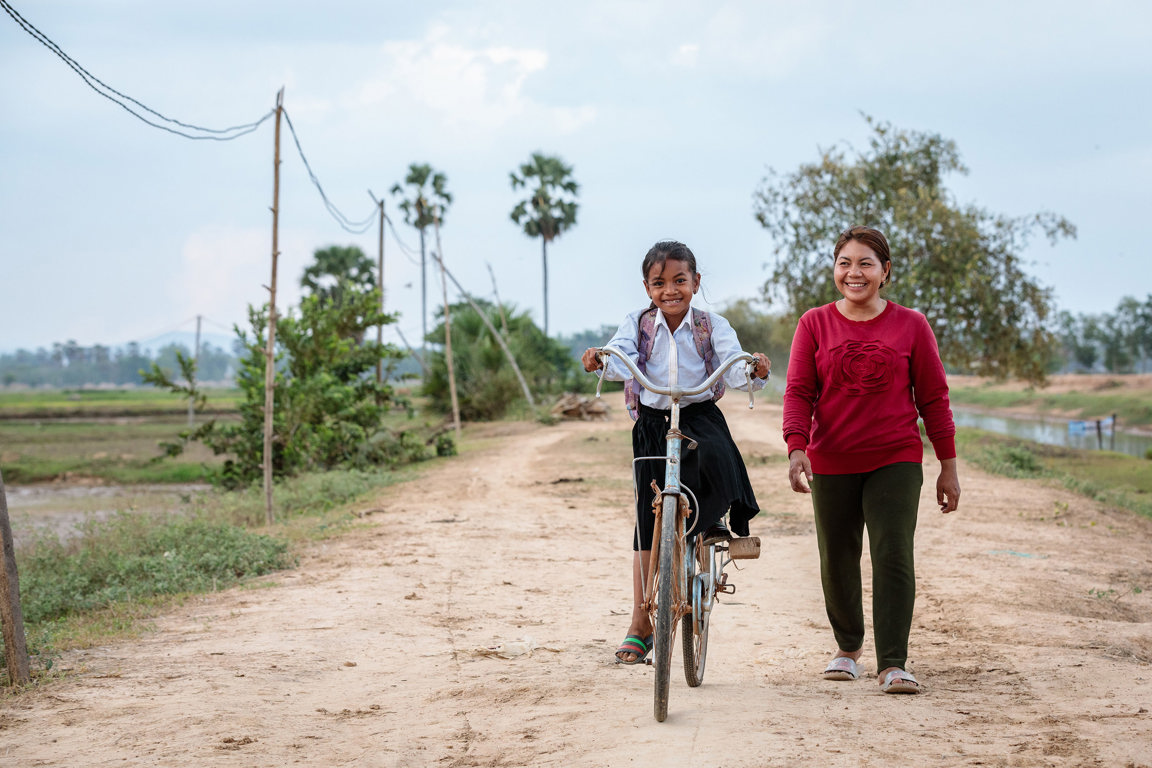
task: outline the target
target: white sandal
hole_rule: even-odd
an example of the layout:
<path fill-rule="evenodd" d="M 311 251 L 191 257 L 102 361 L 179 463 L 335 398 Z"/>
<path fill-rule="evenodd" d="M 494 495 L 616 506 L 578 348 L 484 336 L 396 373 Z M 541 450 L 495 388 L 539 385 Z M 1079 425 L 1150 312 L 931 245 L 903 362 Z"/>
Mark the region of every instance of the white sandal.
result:
<path fill-rule="evenodd" d="M 881 687 L 882 692 L 892 694 L 920 694 L 920 685 L 912 675 L 904 670 L 896 668 L 888 672 Z"/>
<path fill-rule="evenodd" d="M 840 656 L 832 659 L 824 671 L 823 676 L 825 680 L 846 681 L 857 680 L 859 676 L 859 671 L 856 662 L 852 658 L 845 656 Z"/>

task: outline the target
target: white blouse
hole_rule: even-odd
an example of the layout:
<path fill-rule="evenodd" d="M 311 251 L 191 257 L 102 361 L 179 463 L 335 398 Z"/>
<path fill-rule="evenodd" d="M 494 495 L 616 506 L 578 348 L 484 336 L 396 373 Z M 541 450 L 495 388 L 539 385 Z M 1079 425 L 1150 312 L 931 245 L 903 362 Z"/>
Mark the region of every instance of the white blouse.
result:
<path fill-rule="evenodd" d="M 704 361 L 697 351 L 692 328 L 692 313 L 690 309 L 672 334 L 677 348 L 678 370 L 678 386 L 689 387 L 702 383 L 707 377 Z M 669 329 L 662 311 L 656 313 L 653 348 L 645 364 L 645 374 L 654 385 L 664 387 L 669 386 Z M 714 352 L 713 365 L 718 366 L 729 357 L 742 351 L 737 335 L 727 320 L 718 314 L 709 312 L 712 332 L 711 339 Z M 634 363 L 638 362 L 639 318 L 646 308 L 629 314 L 606 346 L 612 346 L 627 354 Z M 725 373 L 723 379 L 728 388 L 747 391 L 748 387 L 744 364 L 735 364 Z M 670 397 L 655 394 L 641 387 L 640 403 L 661 410 L 669 410 L 672 402 Z M 631 378 L 631 374 L 620 360 L 609 356 L 605 379 L 615 381 L 623 381 Z M 681 398 L 682 405 L 712 400 L 712 392 L 705 392 Z M 752 390 L 757 391 L 765 386 L 766 380 L 752 377 Z"/>

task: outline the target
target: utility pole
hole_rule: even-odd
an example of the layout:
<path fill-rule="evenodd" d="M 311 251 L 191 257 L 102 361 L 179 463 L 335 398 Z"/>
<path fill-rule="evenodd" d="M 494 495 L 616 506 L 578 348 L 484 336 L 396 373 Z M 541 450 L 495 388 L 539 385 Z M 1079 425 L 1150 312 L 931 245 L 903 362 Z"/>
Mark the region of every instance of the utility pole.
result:
<path fill-rule="evenodd" d="M 420 228 L 421 270 L 421 285 L 422 301 L 421 305 L 422 323 L 422 330 L 421 347 L 422 355 L 426 356 L 427 330 L 427 314 L 426 305 L 427 301 L 426 292 L 426 261 L 425 232 L 424 228 Z"/>
<path fill-rule="evenodd" d="M 28 653 L 19 590 L 19 581 L 3 479 L 0 474 L 0 629 L 4 643 L 6 664 L 10 685 L 24 685 L 30 681 L 30 661 Z"/>
<path fill-rule="evenodd" d="M 379 208 L 378 260 L 377 281 L 377 287 L 380 299 L 380 312 L 383 313 L 384 307 L 384 232 L 386 219 L 383 199 L 377 199 L 369 189 L 369 194 L 377 204 Z M 376 381 L 378 385 L 382 384 L 382 359 L 378 358 L 376 362 Z M 382 336 L 383 322 L 377 325 L 377 343 L 378 347 L 382 345 Z"/>
<path fill-rule="evenodd" d="M 433 221 L 434 226 L 436 245 L 436 258 L 440 265 L 443 294 L 444 323 L 445 333 L 445 353 L 456 442 L 458 447 L 461 442 L 461 426 L 460 415 L 454 371 L 454 362 L 451 338 L 451 315 L 448 302 L 446 269 L 444 263 L 440 240 L 439 225 L 439 212 L 438 207 Z"/>
<path fill-rule="evenodd" d="M 199 364 L 201 325 L 202 316 L 197 314 L 196 321 L 196 327 L 195 344 L 193 352 L 193 357 L 194 369 L 199 380 Z M 194 410 L 195 397 L 190 394 L 188 406 L 188 425 L 189 429 L 193 428 L 195 423 Z M 189 388 L 194 389 L 194 382 L 189 381 Z"/>
<path fill-rule="evenodd" d="M 270 294 L 268 328 L 265 353 L 265 395 L 262 464 L 266 514 L 266 522 L 269 526 L 274 522 L 273 509 L 273 417 L 275 370 L 275 337 L 277 317 L 276 304 L 278 250 L 278 230 L 280 167 L 280 135 L 284 87 L 277 93 L 276 106 L 273 201 L 272 210 L 272 242 L 271 281 L 267 288 Z"/>

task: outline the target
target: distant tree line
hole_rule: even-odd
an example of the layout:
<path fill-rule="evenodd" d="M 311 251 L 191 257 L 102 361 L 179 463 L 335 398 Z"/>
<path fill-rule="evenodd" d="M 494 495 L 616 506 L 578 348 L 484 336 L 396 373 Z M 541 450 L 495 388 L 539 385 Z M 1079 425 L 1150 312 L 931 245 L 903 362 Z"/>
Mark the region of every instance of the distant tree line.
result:
<path fill-rule="evenodd" d="M 1152 361 L 1152 293 L 1142 302 L 1130 296 L 1121 299 L 1113 313 L 1073 315 L 1063 311 L 1057 316 L 1059 338 L 1062 346 L 1062 356 L 1056 362 L 1062 370 L 1077 372 L 1106 371 L 1112 373 L 1149 372 Z"/>
<path fill-rule="evenodd" d="M 135 342 L 116 348 L 98 344 L 87 347 L 70 340 L 64 343 L 54 343 L 51 349 L 39 348 L 34 351 L 19 349 L 13 353 L 0 354 L 0 386 L 21 385 L 36 387 L 77 387 L 97 385 L 143 385 L 141 372 L 156 364 L 171 375 L 176 375 L 180 370 L 177 360 L 178 352 L 191 359 L 193 353 L 183 345 L 174 343 L 161 347 L 154 355 L 150 349 L 143 349 Z M 231 353 L 206 343 L 201 345 L 197 368 L 201 380 L 207 382 L 223 382 L 232 380 L 237 360 Z"/>

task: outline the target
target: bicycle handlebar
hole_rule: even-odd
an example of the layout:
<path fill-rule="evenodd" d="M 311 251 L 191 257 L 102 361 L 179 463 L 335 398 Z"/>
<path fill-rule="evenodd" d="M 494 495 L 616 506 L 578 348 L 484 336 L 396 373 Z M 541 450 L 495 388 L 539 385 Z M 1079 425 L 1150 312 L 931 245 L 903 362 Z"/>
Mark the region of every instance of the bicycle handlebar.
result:
<path fill-rule="evenodd" d="M 613 355 L 622 362 L 640 385 L 655 394 L 667 396 L 678 402 L 682 397 L 701 393 L 712 388 L 724 373 L 735 364 L 742 361 L 746 362 L 745 375 L 748 384 L 749 408 L 754 406 L 754 398 L 751 383 L 751 372 L 755 367 L 756 361 L 752 354 L 745 352 L 734 353 L 719 366 L 698 386 L 687 388 L 658 387 L 652 383 L 628 356 L 618 349 L 611 346 L 606 346 L 598 349 L 598 356 L 601 361 L 602 367 L 598 379 L 596 394 L 597 399 L 601 396 L 601 388 L 607 369 L 608 358 Z"/>

